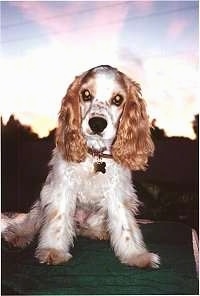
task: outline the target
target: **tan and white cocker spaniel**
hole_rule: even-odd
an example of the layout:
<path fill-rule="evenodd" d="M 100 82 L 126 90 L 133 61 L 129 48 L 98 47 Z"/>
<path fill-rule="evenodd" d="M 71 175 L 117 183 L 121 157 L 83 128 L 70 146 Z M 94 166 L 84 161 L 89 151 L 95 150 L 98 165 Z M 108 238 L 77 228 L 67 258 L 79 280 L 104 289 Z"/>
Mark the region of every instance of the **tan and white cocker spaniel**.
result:
<path fill-rule="evenodd" d="M 50 164 L 51 168 L 39 198 L 25 218 L 18 222 L 10 219 L 3 231 L 3 238 L 14 246 L 25 247 L 39 231 L 39 243 L 35 255 L 40 263 L 59 264 L 67 261 L 71 258 L 70 249 L 73 244 L 73 238 L 77 235 L 86 236 L 93 239 L 109 239 L 116 255 L 121 262 L 130 266 L 159 268 L 160 259 L 158 255 L 150 252 L 146 248 L 138 225 L 135 217 L 139 203 L 136 193 L 132 184 L 131 170 L 144 170 L 147 164 L 148 159 L 153 153 L 154 147 L 150 135 L 150 130 L 144 102 L 141 96 L 141 90 L 139 85 L 117 69 L 107 65 L 101 65 L 90 70 L 75 78 L 74 82 L 70 85 L 62 102 L 58 120 L 58 126 L 56 136 L 56 144 Z"/>

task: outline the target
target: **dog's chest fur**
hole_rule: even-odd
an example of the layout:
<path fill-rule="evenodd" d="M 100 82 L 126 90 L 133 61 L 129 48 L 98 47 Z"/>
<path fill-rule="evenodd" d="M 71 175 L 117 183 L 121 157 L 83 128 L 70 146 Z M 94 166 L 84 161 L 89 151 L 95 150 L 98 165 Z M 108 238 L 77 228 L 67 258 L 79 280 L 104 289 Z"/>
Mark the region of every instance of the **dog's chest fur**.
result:
<path fill-rule="evenodd" d="M 77 198 L 81 203 L 95 204 L 101 202 L 102 202 L 105 197 L 106 191 L 108 191 L 112 183 L 113 178 L 115 178 L 112 171 L 112 175 L 111 172 L 111 168 L 113 161 L 114 160 L 103 159 L 103 160 L 106 164 L 106 171 L 104 175 L 102 172 L 95 172 L 95 168 L 94 167 L 96 160 L 96 159 L 89 156 L 86 159 L 81 165 L 77 166 L 77 170 L 78 170 L 76 175 L 79 176 L 77 181 L 78 181 L 77 187 L 79 188 Z"/>
<path fill-rule="evenodd" d="M 50 165 L 52 165 L 52 175 L 54 182 L 58 175 L 59 181 L 62 177 L 62 184 L 59 185 L 65 190 L 66 185 L 69 189 L 72 186 L 75 190 L 76 198 L 76 202 L 77 208 L 91 209 L 95 211 L 97 209 L 106 207 L 107 197 L 112 195 L 114 199 L 116 195 L 120 186 L 129 186 L 129 182 L 131 185 L 131 178 L 130 171 L 117 164 L 112 158 L 106 158 L 101 159 L 106 163 L 106 171 L 104 175 L 102 172 L 95 172 L 94 167 L 94 163 L 98 160 L 89 154 L 83 162 L 79 163 L 71 163 L 64 161 L 56 149 Z"/>

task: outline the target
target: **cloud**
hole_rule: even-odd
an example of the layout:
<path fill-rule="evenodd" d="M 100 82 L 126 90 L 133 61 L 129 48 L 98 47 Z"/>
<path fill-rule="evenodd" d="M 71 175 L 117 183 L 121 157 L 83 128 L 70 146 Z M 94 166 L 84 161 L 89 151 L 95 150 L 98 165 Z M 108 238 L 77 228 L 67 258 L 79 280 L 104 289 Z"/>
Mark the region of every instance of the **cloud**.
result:
<path fill-rule="evenodd" d="M 33 47 L 24 54 L 15 58 L 6 56 L 1 62 L 4 74 L 1 78 L 1 88 L 3 99 L 1 103 L 2 114 L 7 117 L 13 112 L 18 115 L 24 124 L 32 124 L 36 131 L 45 132 L 44 125 L 47 131 L 56 123 L 61 100 L 64 95 L 69 84 L 75 76 L 88 69 L 100 64 L 111 64 L 141 83 L 144 96 L 146 100 L 151 119 L 156 118 L 159 126 L 165 129 L 168 135 L 179 135 L 183 134 L 191 137 L 193 134 L 191 126 L 193 115 L 197 113 L 197 70 L 192 55 L 189 61 L 182 57 L 180 59 L 164 58 L 143 59 L 130 48 L 127 44 L 122 47 L 120 36 L 128 11 L 128 4 L 121 5 L 121 2 L 113 2 L 113 8 L 101 8 L 111 2 L 92 2 L 90 11 L 80 14 L 86 7 L 83 2 L 64 2 L 68 4 L 63 6 L 62 13 L 67 15 L 61 18 L 54 16 L 62 12 L 48 2 L 31 2 L 21 1 L 14 3 L 24 14 L 47 32 L 49 37 L 48 44 Z M 183 21 L 172 20 L 167 33 L 173 38 L 183 33 L 186 25 Z M 150 11 L 154 5 L 152 1 L 134 3 L 138 9 Z"/>
<path fill-rule="evenodd" d="M 63 8 L 61 12 L 58 13 L 62 14 L 56 16 L 56 13 L 52 6 L 53 5 L 48 5 L 48 2 L 36 1 L 32 2 L 28 1 L 17 1 L 19 2 L 14 2 L 13 6 L 14 5 L 25 15 L 27 19 L 29 19 L 33 21 L 38 25 L 39 25 L 44 29 L 46 29 L 48 33 L 54 33 L 62 32 L 67 29 L 70 30 L 72 25 L 71 19 L 70 15 L 68 11 L 70 10 L 71 15 L 76 12 L 75 7 L 78 11 L 80 5 L 75 5 L 70 9 L 70 5 L 69 3 L 67 6 L 63 6 Z M 66 17 L 65 15 L 66 12 Z"/>
<path fill-rule="evenodd" d="M 141 14 L 141 15 L 145 15 L 151 13 L 153 11 L 155 2 L 154 0 L 146 0 L 144 1 L 134 1 L 134 8 L 135 12 Z"/>
<path fill-rule="evenodd" d="M 184 19 L 179 17 L 179 19 L 173 19 L 170 23 L 168 28 L 167 29 L 167 33 L 166 33 L 169 38 L 174 40 L 178 38 L 182 35 L 184 34 L 185 30 L 189 25 L 189 23 L 187 19 Z"/>
<path fill-rule="evenodd" d="M 143 88 L 144 97 L 147 99 L 149 112 L 152 118 L 156 118 L 159 126 L 163 127 L 166 131 L 168 136 L 177 135 L 182 135 L 184 130 L 184 135 L 190 137 L 194 137 L 194 135 L 191 123 L 193 117 L 198 111 L 198 72 L 193 65 L 182 59 L 174 58 L 154 58 L 144 61 L 145 84 Z"/>
<path fill-rule="evenodd" d="M 143 60 L 137 55 L 128 48 L 126 47 L 121 47 L 118 52 L 119 58 L 119 63 L 121 71 L 123 72 L 123 71 L 133 79 L 137 81 L 141 84 L 143 83 L 144 72 L 143 65 Z"/>
<path fill-rule="evenodd" d="M 2 64 L 4 71 L 2 94 L 3 92 L 6 103 L 3 107 L 4 114 L 8 114 L 9 111 L 24 115 L 29 109 L 33 112 L 43 112 L 48 116 L 57 117 L 60 101 L 63 96 L 69 84 L 75 76 L 91 67 L 101 64 L 117 64 L 118 59 L 116 50 L 116 46 L 120 30 L 127 11 L 127 5 L 113 5 L 112 9 L 101 8 L 107 4 L 96 2 L 92 2 L 92 7 L 88 7 L 82 2 L 65 2 L 62 10 L 56 8 L 56 2 L 31 2 L 21 1 L 19 2 L 12 2 L 26 17 L 34 22 L 48 32 L 49 41 L 47 45 L 38 46 L 28 50 L 25 54 L 15 58 L 10 57 L 3 59 Z M 105 22 L 114 24 L 106 28 Z M 84 11 L 89 10 L 80 16 L 80 11 Z M 28 27 L 31 33 L 32 22 Z M 115 22 L 118 18 L 122 22 Z M 63 14 L 59 18 L 58 14 Z"/>
<path fill-rule="evenodd" d="M 71 71 L 78 73 L 99 64 L 109 64 L 116 65 L 118 62 L 118 54 L 117 50 L 120 40 L 119 40 L 121 31 L 128 11 L 128 6 L 126 2 L 87 2 L 87 6 L 84 2 L 65 2 L 62 10 L 56 10 L 56 3 L 50 4 L 52 2 L 41 2 L 15 2 L 15 4 L 27 18 L 29 18 L 42 28 L 48 32 L 48 37 L 52 45 L 61 49 L 62 53 L 65 51 L 66 58 L 64 59 L 69 61 L 67 67 L 71 67 Z M 60 53 L 55 51 L 53 58 L 57 59 Z M 58 14 L 62 14 L 59 18 Z"/>
<path fill-rule="evenodd" d="M 117 3 L 113 2 L 113 4 L 105 4 L 105 2 L 87 2 L 87 6 L 84 2 L 66 2 L 61 8 L 56 10 L 56 3 L 37 1 L 33 2 L 25 1 L 20 1 L 13 4 L 28 18 L 34 21 L 38 25 L 39 25 L 49 33 L 49 37 L 69 43 L 67 38 L 70 38 L 70 42 L 76 40 L 83 45 L 85 43 L 90 43 L 95 39 L 93 34 L 98 35 L 98 39 L 106 40 L 111 37 L 112 32 L 112 38 L 116 37 L 119 32 L 124 21 L 124 19 L 128 11 L 128 6 L 124 3 Z"/>
<path fill-rule="evenodd" d="M 121 48 L 119 55 L 120 59 L 119 61 L 120 69 L 129 75 L 141 84 L 143 96 L 146 100 L 148 112 L 150 119 L 156 118 L 159 126 L 165 129 L 168 136 L 179 135 L 183 135 L 194 138 L 194 134 L 191 123 L 193 117 L 198 111 L 198 70 L 195 65 L 195 60 L 193 56 L 193 63 L 190 57 L 186 58 L 185 56 L 175 57 L 164 57 L 160 58 L 156 57 L 143 59 L 128 48 Z"/>
<path fill-rule="evenodd" d="M 198 113 L 198 70 L 193 63 L 186 60 L 175 58 L 151 58 L 143 60 L 128 49 L 123 48 L 118 56 L 114 57 L 112 51 L 106 51 L 105 56 L 99 51 L 95 50 L 93 55 L 90 51 L 84 53 L 86 60 L 77 52 L 75 48 L 71 47 L 70 51 L 66 56 L 66 48 L 57 43 L 53 43 L 45 48 L 37 48 L 18 58 L 5 58 L 0 61 L 5 74 L 1 77 L 1 89 L 3 100 L 1 100 L 1 108 L 3 118 L 9 119 L 10 113 L 14 112 L 19 119 L 25 124 L 32 124 L 34 131 L 39 132 L 41 136 L 47 135 L 48 131 L 54 127 L 57 121 L 57 116 L 60 106 L 61 99 L 65 94 L 68 86 L 77 74 L 100 62 L 111 62 L 122 71 L 126 73 L 135 80 L 141 83 L 143 94 L 147 103 L 148 111 L 151 119 L 156 118 L 159 126 L 165 129 L 169 136 L 176 135 L 182 135 L 194 137 L 191 123 L 194 114 Z"/>

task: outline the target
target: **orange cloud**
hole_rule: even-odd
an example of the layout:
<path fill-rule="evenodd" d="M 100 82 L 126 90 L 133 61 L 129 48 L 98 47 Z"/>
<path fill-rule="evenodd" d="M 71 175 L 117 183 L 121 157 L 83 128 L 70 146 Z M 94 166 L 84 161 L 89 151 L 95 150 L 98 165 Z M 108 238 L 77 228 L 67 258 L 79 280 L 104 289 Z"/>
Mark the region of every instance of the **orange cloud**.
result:
<path fill-rule="evenodd" d="M 75 14 L 79 11 L 80 7 L 79 1 L 76 5 L 74 5 L 69 3 L 66 5 L 64 5 L 62 11 L 56 14 L 56 11 L 54 10 L 52 5 L 48 5 L 48 2 L 36 1 L 32 2 L 26 1 L 20 1 L 18 2 L 14 2 L 13 6 L 14 5 L 19 9 L 20 9 L 23 14 L 31 20 L 45 29 L 50 33 L 57 33 L 62 32 L 65 30 L 71 30 L 73 24 L 72 19 L 74 14 Z M 58 36 L 54 35 L 55 39 Z"/>
<path fill-rule="evenodd" d="M 171 38 L 172 39 L 176 39 L 183 34 L 184 34 L 185 29 L 187 28 L 189 24 L 187 20 L 185 19 L 184 19 L 178 18 L 180 19 L 176 19 L 172 20 L 167 30 L 167 36 Z"/>
<path fill-rule="evenodd" d="M 138 15 L 145 15 L 149 14 L 153 11 L 155 2 L 154 0 L 147 0 L 143 1 L 136 1 L 132 2 L 134 3 L 134 10 L 137 16 Z"/>
<path fill-rule="evenodd" d="M 128 11 L 128 5 L 124 3 L 113 2 L 113 4 L 106 4 L 103 2 L 91 2 L 90 5 L 83 2 L 66 2 L 62 9 L 57 10 L 57 15 L 53 5 L 48 2 L 39 2 L 20 1 L 13 4 L 26 16 L 37 24 L 44 28 L 51 34 L 53 34 L 53 38 L 65 40 L 66 41 L 68 36 L 74 35 L 79 39 L 86 35 L 88 40 L 94 39 L 93 34 L 98 34 L 98 38 L 105 38 L 112 33 L 116 37 L 120 30 Z M 56 9 L 56 2 L 55 7 Z"/>

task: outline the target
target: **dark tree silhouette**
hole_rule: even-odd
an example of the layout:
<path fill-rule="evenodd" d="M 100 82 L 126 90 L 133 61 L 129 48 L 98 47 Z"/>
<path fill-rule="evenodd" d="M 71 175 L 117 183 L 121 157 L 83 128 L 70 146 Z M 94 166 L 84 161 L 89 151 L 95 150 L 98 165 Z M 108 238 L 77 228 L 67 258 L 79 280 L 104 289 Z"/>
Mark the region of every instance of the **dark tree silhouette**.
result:
<path fill-rule="evenodd" d="M 52 142 L 56 141 L 55 140 L 55 138 L 56 128 L 50 131 L 48 136 L 47 139 Z"/>
<path fill-rule="evenodd" d="M 194 120 L 192 122 L 193 129 L 195 133 L 196 137 L 196 139 L 199 139 L 199 114 L 197 114 L 194 116 Z"/>
<path fill-rule="evenodd" d="M 6 125 L 4 125 L 1 118 L 2 139 L 4 141 L 9 141 L 13 142 L 22 141 L 33 140 L 38 140 L 38 135 L 32 131 L 32 130 L 30 126 L 22 125 L 19 120 L 15 119 L 14 115 L 11 115 Z"/>
<path fill-rule="evenodd" d="M 2 199 L 2 210 L 5 211 L 12 209 L 14 211 L 22 211 L 23 206 L 28 204 L 27 197 L 23 199 L 23 203 L 21 197 L 22 193 L 20 191 L 23 186 L 22 177 L 28 166 L 28 161 L 23 161 L 23 155 L 30 155 L 30 163 L 32 160 L 28 148 L 24 149 L 26 147 L 30 147 L 35 143 L 39 142 L 38 139 L 38 135 L 32 131 L 31 127 L 22 125 L 19 120 L 15 119 L 14 115 L 11 115 L 7 123 L 8 124 L 4 124 L 1 118 L 1 131 L 2 129 L 1 138 L 1 155 L 2 173 L 3 171 L 1 187 Z M 30 181 L 34 182 L 34 178 Z"/>
<path fill-rule="evenodd" d="M 159 129 L 161 128 L 157 127 L 156 123 L 156 119 L 153 119 L 151 125 L 152 126 L 151 129 L 151 135 L 153 140 L 161 140 L 167 137 L 166 136 L 164 129 Z"/>

